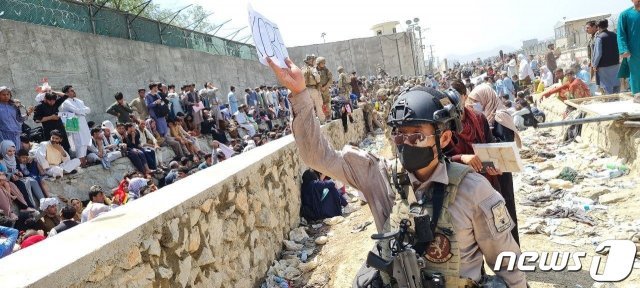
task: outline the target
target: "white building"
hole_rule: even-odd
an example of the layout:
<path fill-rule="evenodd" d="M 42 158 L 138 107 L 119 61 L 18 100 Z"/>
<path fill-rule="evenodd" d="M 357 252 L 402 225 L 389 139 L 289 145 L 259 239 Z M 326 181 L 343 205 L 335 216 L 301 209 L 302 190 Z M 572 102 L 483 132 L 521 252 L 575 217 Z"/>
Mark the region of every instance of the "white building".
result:
<path fill-rule="evenodd" d="M 374 25 L 371 29 L 374 32 L 374 36 L 387 35 L 393 34 L 397 33 L 397 29 L 396 26 L 400 24 L 398 21 L 388 21 L 390 22 L 386 22 Z"/>

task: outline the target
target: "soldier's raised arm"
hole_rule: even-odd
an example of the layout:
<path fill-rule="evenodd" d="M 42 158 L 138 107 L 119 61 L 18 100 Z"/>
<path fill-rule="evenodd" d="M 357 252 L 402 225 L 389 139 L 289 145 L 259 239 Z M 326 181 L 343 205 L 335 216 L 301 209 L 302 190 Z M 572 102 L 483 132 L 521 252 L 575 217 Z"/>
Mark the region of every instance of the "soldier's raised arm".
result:
<path fill-rule="evenodd" d="M 314 106 L 306 87 L 305 81 L 302 71 L 292 62 L 288 58 L 286 62 L 289 68 L 280 68 L 270 59 L 266 59 L 281 84 L 293 92 L 289 96 L 293 112 L 292 131 L 300 156 L 305 164 L 314 169 L 333 178 L 343 182 L 361 191 L 369 203 L 378 230 L 382 232 L 382 227 L 389 216 L 393 203 L 394 195 L 389 193 L 390 189 L 381 162 L 375 156 L 348 145 L 341 151 L 334 150 L 323 135 L 319 124 L 314 114 Z"/>

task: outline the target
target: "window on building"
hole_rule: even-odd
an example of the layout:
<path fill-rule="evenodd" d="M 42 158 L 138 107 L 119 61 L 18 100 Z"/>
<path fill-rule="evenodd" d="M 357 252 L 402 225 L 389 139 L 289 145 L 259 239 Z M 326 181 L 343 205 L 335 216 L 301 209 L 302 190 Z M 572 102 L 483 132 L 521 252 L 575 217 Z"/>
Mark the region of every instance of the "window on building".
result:
<path fill-rule="evenodd" d="M 392 29 L 392 30 L 394 34 L 398 32 L 397 31 L 395 27 Z"/>
<path fill-rule="evenodd" d="M 382 35 L 382 30 L 377 30 L 376 34 L 378 35 Z"/>

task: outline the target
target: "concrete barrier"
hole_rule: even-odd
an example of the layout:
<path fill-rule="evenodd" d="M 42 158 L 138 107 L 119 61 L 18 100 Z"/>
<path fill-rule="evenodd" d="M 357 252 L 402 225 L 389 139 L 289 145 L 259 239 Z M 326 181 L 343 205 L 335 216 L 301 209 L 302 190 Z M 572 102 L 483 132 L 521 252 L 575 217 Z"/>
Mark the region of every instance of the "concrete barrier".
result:
<path fill-rule="evenodd" d="M 105 214 L 97 218 L 0 260 L 0 282 L 2 287 L 198 287 L 256 287 L 282 247 L 282 242 L 289 230 L 299 225 L 301 173 L 305 167 L 298 156 L 293 137 L 287 136 L 232 158 Z M 334 147 L 340 148 L 348 142 L 361 140 L 365 134 L 361 109 L 354 112 L 356 123 L 350 125 L 348 134 L 343 133 L 340 121 L 333 121 L 323 127 L 324 133 Z"/>
<path fill-rule="evenodd" d="M 640 154 L 640 129 L 636 128 L 624 127 L 620 121 L 607 121 L 603 122 L 582 124 L 582 135 L 581 133 L 582 142 L 597 146 L 600 149 L 614 156 L 625 159 L 627 164 L 631 169 L 631 173 L 640 174 L 640 161 L 637 161 Z M 544 111 L 546 115 L 546 122 L 550 122 L 561 121 L 567 106 L 554 95 L 541 103 L 538 107 Z M 568 126 L 551 128 L 553 132 L 561 136 L 557 138 L 562 140 L 562 136 Z M 587 113 L 587 117 L 593 117 L 598 116 L 593 114 Z"/>

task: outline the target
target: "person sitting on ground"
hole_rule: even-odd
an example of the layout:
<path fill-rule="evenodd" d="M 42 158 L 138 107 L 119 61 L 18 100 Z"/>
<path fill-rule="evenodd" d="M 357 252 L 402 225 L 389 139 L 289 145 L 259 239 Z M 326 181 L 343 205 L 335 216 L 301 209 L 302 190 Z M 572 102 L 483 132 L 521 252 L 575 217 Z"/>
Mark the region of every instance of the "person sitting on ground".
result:
<path fill-rule="evenodd" d="M 545 98 L 550 96 L 558 92 L 558 98 L 563 101 L 570 99 L 576 99 L 581 98 L 590 97 L 591 95 L 589 88 L 583 81 L 575 77 L 575 73 L 573 70 L 569 70 L 566 74 L 566 83 L 559 87 L 550 90 L 542 94 L 541 101 Z"/>
<path fill-rule="evenodd" d="M 126 154 L 136 169 L 142 173 L 146 174 L 150 174 L 154 172 L 150 168 L 147 162 L 147 159 L 143 151 L 137 148 L 135 141 L 131 141 L 127 140 L 128 135 L 127 130 L 125 125 L 121 123 L 117 123 L 116 130 L 119 135 L 123 137 L 120 141 L 125 145 L 126 149 Z M 135 134 L 130 137 L 134 140 Z M 137 137 L 139 144 L 139 136 L 138 139 Z"/>
<path fill-rule="evenodd" d="M 178 176 L 178 169 L 180 168 L 180 164 L 176 161 L 172 161 L 171 163 L 170 161 L 169 168 L 171 169 L 167 174 L 164 179 L 164 186 L 169 185 L 175 182 Z"/>
<path fill-rule="evenodd" d="M 248 112 L 248 106 L 245 104 L 241 104 L 243 105 L 240 105 L 239 109 L 234 115 L 236 121 L 241 128 L 244 129 L 247 134 L 251 137 L 256 133 L 256 127 L 257 125 L 254 126 L 255 122 L 251 123 L 250 119 L 247 114 Z"/>
<path fill-rule="evenodd" d="M 78 225 L 79 223 L 75 221 L 76 209 L 72 206 L 67 206 L 62 209 L 61 214 L 63 220 L 59 224 L 49 231 L 48 236 L 51 237 L 63 232 Z"/>
<path fill-rule="evenodd" d="M 83 203 L 77 198 L 73 198 L 69 201 L 69 205 L 73 207 L 75 207 L 74 208 L 76 212 L 75 216 L 73 218 L 76 222 L 80 223 L 82 218 L 82 213 L 84 209 Z"/>
<path fill-rule="evenodd" d="M 110 153 L 114 154 L 117 153 L 121 155 L 119 151 L 107 152 L 106 148 L 103 134 L 101 128 L 92 128 L 91 131 L 91 137 L 92 135 L 91 144 L 87 147 L 88 153 L 87 158 L 88 162 L 93 163 L 101 163 L 104 169 L 110 169 L 111 163 L 115 157 L 109 157 Z"/>
<path fill-rule="evenodd" d="M 127 203 L 134 200 L 138 199 L 142 197 L 141 192 L 142 191 L 153 184 L 148 180 L 144 178 L 136 177 L 129 180 L 128 191 L 129 191 L 128 195 L 128 199 Z"/>
<path fill-rule="evenodd" d="M 16 148 L 14 144 L 11 140 L 5 140 L 0 143 L 0 154 L 2 158 L 0 162 L 6 169 L 6 173 L 11 182 L 13 182 L 21 191 L 27 203 L 31 203 L 30 207 L 35 207 L 40 200 L 45 197 L 38 181 L 30 177 L 27 177 L 20 171 L 16 154 Z"/>
<path fill-rule="evenodd" d="M 157 129 L 155 120 L 151 119 L 146 119 L 145 124 L 146 128 L 150 131 L 155 139 L 157 144 L 162 147 L 167 147 L 167 146 L 171 148 L 175 155 L 174 159 L 178 159 L 189 154 L 187 147 L 179 142 L 169 135 L 160 135 Z"/>
<path fill-rule="evenodd" d="M 527 127 L 532 125 L 526 125 L 531 123 L 525 120 L 533 117 L 532 113 L 526 100 L 518 99 L 515 106 L 516 111 L 512 115 L 514 119 L 514 123 L 519 131 L 523 131 L 527 129 Z"/>
<path fill-rule="evenodd" d="M 172 119 L 168 121 L 170 134 L 175 140 L 182 144 L 186 146 L 188 151 L 194 156 L 194 162 L 199 160 L 198 156 L 201 152 L 195 144 L 196 138 L 188 134 L 181 126 L 177 124 L 175 120 Z"/>
<path fill-rule="evenodd" d="M 49 198 L 50 194 L 48 185 L 46 184 L 43 177 L 45 174 L 44 169 L 29 155 L 29 151 L 25 149 L 20 149 L 18 152 L 17 157 L 19 165 L 18 164 L 18 169 L 24 177 L 28 177 L 34 179 L 39 185 L 45 198 Z"/>
<path fill-rule="evenodd" d="M 183 166 L 178 169 L 177 177 L 175 181 L 178 181 L 187 177 L 189 173 L 190 169 L 186 167 Z"/>
<path fill-rule="evenodd" d="M 58 211 L 58 200 L 55 198 L 45 198 L 40 200 L 40 209 L 42 212 L 41 216 L 41 220 L 43 224 L 45 234 L 50 233 L 48 232 L 59 224 L 61 220 Z"/>
<path fill-rule="evenodd" d="M 104 148 L 107 153 L 108 159 L 112 162 L 124 156 L 123 151 L 126 152 L 126 147 L 124 147 L 124 144 L 120 145 L 122 140 L 117 134 L 114 125 L 108 120 L 104 120 L 101 125 L 102 129 L 102 137 Z"/>
<path fill-rule="evenodd" d="M 90 187 L 90 190 L 88 194 L 90 202 L 88 203 L 86 207 L 83 211 L 81 217 L 81 223 L 83 223 L 93 219 L 99 215 L 100 213 L 104 212 L 102 206 L 105 206 L 109 208 L 108 204 L 109 200 L 104 194 L 103 188 L 98 185 L 93 185 L 95 186 Z"/>
<path fill-rule="evenodd" d="M 129 149 L 134 148 L 139 150 L 143 152 L 146 159 L 147 167 L 153 170 L 157 169 L 157 163 L 155 150 L 155 146 L 152 148 L 147 145 L 145 137 L 145 142 L 142 142 L 141 138 L 141 134 L 139 130 L 137 130 L 133 123 L 126 123 L 125 126 L 127 137 L 126 135 L 125 141 Z"/>
<path fill-rule="evenodd" d="M 9 181 L 7 176 L 4 171 L 0 171 L 0 209 L 4 215 L 8 217 L 13 220 L 18 219 L 18 216 L 13 213 L 11 206 L 12 200 L 16 204 L 21 211 L 35 211 L 35 209 L 29 207 L 24 197 L 15 184 Z"/>
<path fill-rule="evenodd" d="M 227 139 L 226 135 L 222 129 L 219 129 L 218 124 L 215 118 L 211 116 L 211 112 L 203 109 L 203 121 L 201 124 L 201 130 L 204 135 L 211 135 L 213 139 L 218 141 L 222 143 L 229 143 L 228 139 Z"/>
<path fill-rule="evenodd" d="M 61 145 L 62 141 L 62 134 L 57 130 L 52 130 L 50 133 L 51 136 L 50 141 L 42 142 L 36 155 L 36 159 L 47 175 L 53 177 L 61 177 L 65 174 L 70 174 L 74 173 L 81 163 L 79 158 L 71 159 L 69 155 Z"/>
<path fill-rule="evenodd" d="M 20 244 L 20 249 L 24 249 L 30 246 L 42 241 L 46 238 L 42 221 L 32 217 L 25 221 L 25 230 L 18 241 Z"/>
<path fill-rule="evenodd" d="M 214 161 L 212 156 L 213 155 L 209 153 L 204 156 L 204 160 L 198 167 L 199 170 L 203 170 L 210 167 L 214 165 Z"/>
<path fill-rule="evenodd" d="M 12 228 L 13 222 L 12 220 L 4 216 L 0 215 L 0 259 L 12 253 L 14 246 L 18 240 L 19 232 L 17 229 Z"/>

